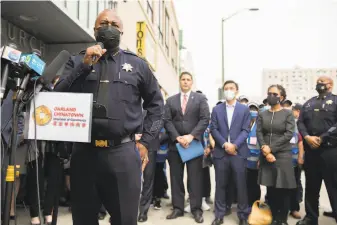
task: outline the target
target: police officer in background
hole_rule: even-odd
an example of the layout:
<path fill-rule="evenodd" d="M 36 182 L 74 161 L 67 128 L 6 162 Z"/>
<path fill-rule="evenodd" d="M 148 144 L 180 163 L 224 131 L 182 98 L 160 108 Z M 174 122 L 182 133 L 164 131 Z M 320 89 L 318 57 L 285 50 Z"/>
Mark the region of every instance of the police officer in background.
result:
<path fill-rule="evenodd" d="M 337 96 L 331 93 L 333 86 L 333 81 L 330 77 L 322 76 L 317 79 L 316 89 L 319 95 L 310 99 L 303 105 L 298 122 L 298 128 L 305 140 L 304 143 L 305 154 L 304 165 L 306 179 L 305 202 L 306 215 L 304 219 L 296 224 L 298 225 L 318 225 L 319 210 L 318 206 L 321 186 L 323 178 L 325 183 L 333 212 L 336 212 L 337 208 L 337 129 Z"/>
<path fill-rule="evenodd" d="M 97 17 L 94 30 L 97 41 L 104 43 L 104 49 L 99 45 L 95 45 L 86 49 L 78 55 L 71 57 L 66 66 L 63 74 L 55 88 L 56 91 L 93 93 L 94 99 L 91 143 L 74 143 L 71 164 L 71 195 L 73 225 L 98 225 L 98 212 L 102 202 L 111 217 L 111 224 L 122 225 L 137 225 L 137 216 L 141 185 L 141 158 L 146 163 L 148 145 L 158 133 L 162 123 L 163 105 L 163 99 L 157 81 L 146 62 L 133 53 L 119 48 L 120 40 L 123 30 L 122 22 L 114 10 L 104 10 Z M 138 143 L 139 152 L 135 143 L 135 134 L 142 121 L 143 127 L 142 136 Z M 143 107 L 147 114 L 143 122 L 141 99 L 143 99 Z"/>

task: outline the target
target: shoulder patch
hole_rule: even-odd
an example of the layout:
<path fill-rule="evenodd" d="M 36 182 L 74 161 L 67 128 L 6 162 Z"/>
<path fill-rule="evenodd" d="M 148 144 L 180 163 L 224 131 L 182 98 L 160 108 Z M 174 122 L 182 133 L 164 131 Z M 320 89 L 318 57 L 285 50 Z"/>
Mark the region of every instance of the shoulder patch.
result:
<path fill-rule="evenodd" d="M 136 56 L 138 57 L 135 53 L 128 50 L 122 50 L 124 53 Z"/>
<path fill-rule="evenodd" d="M 131 51 L 127 50 L 122 50 L 123 53 L 130 55 L 132 55 L 138 58 L 143 60 L 143 61 L 147 63 L 146 59 L 137 55 L 137 54 Z"/>

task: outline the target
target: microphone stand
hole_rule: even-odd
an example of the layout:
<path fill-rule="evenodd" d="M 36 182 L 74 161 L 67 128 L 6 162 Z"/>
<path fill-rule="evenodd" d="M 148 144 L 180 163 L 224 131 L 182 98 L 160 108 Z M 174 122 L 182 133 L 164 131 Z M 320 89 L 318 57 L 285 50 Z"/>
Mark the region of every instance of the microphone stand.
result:
<path fill-rule="evenodd" d="M 16 156 L 16 152 L 18 145 L 18 116 L 22 108 L 20 106 L 21 100 L 22 98 L 30 77 L 30 74 L 27 74 L 20 85 L 19 84 L 15 93 L 15 101 L 12 114 L 12 130 L 10 142 L 9 155 L 9 161 L 6 173 L 6 179 L 5 177 L 6 184 L 5 191 L 4 212 L 4 216 L 3 225 L 9 225 L 10 219 L 10 211 L 13 194 L 13 191 L 15 195 L 14 187 L 15 187 L 14 183 L 16 179 L 19 175 L 19 171 L 17 169 L 15 164 Z"/>
<path fill-rule="evenodd" d="M 18 134 L 18 114 L 19 110 L 20 99 L 16 99 L 15 102 L 13 109 L 12 126 L 13 128 L 11 138 L 9 154 L 9 163 L 7 168 L 6 177 L 5 199 L 4 206 L 4 216 L 3 225 L 9 225 L 10 219 L 10 214 L 11 202 L 13 194 L 13 190 L 15 179 L 19 174 L 17 173 L 20 172 L 16 170 L 15 160 L 16 156 L 17 145 L 18 139 L 17 132 Z"/>

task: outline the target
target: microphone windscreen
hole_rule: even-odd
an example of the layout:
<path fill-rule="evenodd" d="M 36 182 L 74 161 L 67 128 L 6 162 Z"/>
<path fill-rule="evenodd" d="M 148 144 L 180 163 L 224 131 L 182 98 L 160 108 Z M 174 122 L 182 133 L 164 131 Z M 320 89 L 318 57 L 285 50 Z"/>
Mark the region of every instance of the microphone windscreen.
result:
<path fill-rule="evenodd" d="M 60 69 L 61 69 L 63 65 L 69 61 L 70 56 L 71 56 L 69 52 L 65 50 L 62 50 L 53 60 L 45 69 L 41 77 L 42 78 L 43 76 L 43 80 L 50 81 L 54 78 L 59 70 Z"/>

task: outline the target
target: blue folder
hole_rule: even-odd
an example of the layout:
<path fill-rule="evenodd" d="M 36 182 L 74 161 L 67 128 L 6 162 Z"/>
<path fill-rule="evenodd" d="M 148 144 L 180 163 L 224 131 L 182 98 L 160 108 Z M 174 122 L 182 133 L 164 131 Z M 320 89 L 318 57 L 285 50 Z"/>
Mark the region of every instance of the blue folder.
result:
<path fill-rule="evenodd" d="M 177 148 L 181 158 L 183 162 L 187 162 L 188 161 L 198 157 L 204 154 L 204 149 L 200 141 L 193 140 L 190 144 L 188 148 L 185 148 L 178 143 L 176 145 Z"/>

